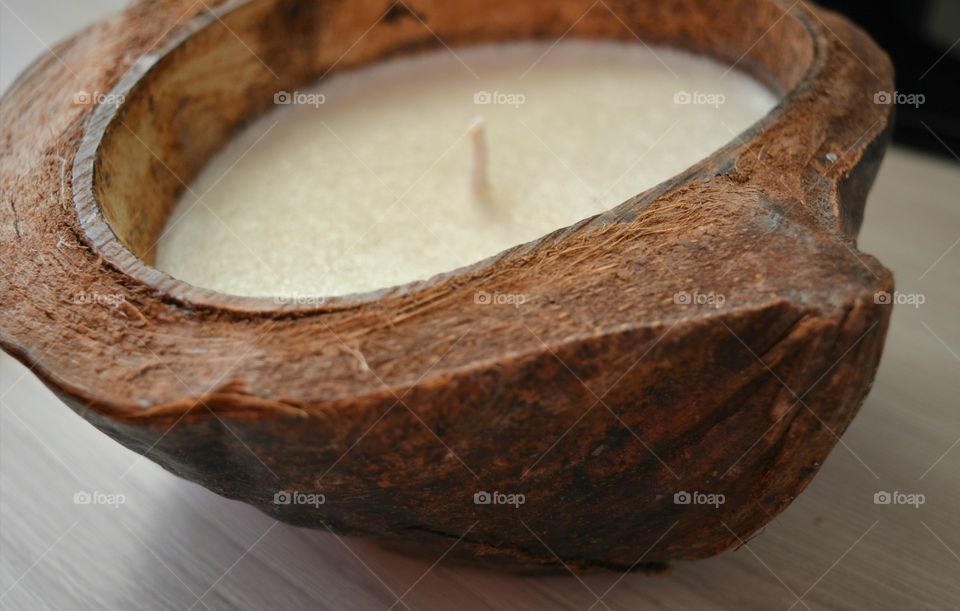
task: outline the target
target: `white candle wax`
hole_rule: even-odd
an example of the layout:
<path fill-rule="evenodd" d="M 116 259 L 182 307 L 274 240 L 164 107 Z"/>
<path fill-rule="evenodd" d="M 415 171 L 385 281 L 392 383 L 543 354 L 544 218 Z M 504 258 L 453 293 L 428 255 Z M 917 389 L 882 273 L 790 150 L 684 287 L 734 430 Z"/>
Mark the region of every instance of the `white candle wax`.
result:
<path fill-rule="evenodd" d="M 716 150 L 776 105 L 775 95 L 747 76 L 711 60 L 672 50 L 625 43 L 568 41 L 551 48 L 549 43 L 519 43 L 446 51 L 389 61 L 329 78 L 308 92 L 291 92 L 286 104 L 254 123 L 210 162 L 178 205 L 157 245 L 156 267 L 195 285 L 244 296 L 328 296 L 367 291 L 422 279 L 472 263 L 604 211 L 678 173 Z"/>

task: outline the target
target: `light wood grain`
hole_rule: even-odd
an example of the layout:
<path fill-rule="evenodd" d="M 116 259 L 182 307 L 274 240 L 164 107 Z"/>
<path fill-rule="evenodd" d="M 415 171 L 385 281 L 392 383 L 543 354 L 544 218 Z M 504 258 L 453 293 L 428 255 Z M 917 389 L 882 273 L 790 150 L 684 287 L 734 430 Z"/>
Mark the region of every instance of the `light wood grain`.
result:
<path fill-rule="evenodd" d="M 171 475 L 101 435 L 53 397 L 27 370 L 3 354 L 0 362 L 0 607 L 15 609 L 203 609 L 386 609 L 401 596 L 410 609 L 587 609 L 603 596 L 594 609 L 811 609 L 954 609 L 960 607 L 960 390 L 960 294 L 960 172 L 957 165 L 901 151 L 890 153 L 868 205 L 860 246 L 895 271 L 900 292 L 925 296 L 922 307 L 897 306 L 876 386 L 862 410 L 809 489 L 781 516 L 742 549 L 707 561 L 677 564 L 666 577 L 607 574 L 524 578 L 415 561 L 383 551 L 370 543 L 282 525 L 242 504 L 229 501 Z M 925 494 L 927 503 L 918 508 L 873 504 L 879 490 Z M 73 504 L 77 491 L 123 494 L 127 501 L 118 508 Z M 4 11 L 4 29 L 15 18 Z M 32 30 L 57 32 L 53 24 Z M 29 3 L 10 3 L 18 12 Z"/>

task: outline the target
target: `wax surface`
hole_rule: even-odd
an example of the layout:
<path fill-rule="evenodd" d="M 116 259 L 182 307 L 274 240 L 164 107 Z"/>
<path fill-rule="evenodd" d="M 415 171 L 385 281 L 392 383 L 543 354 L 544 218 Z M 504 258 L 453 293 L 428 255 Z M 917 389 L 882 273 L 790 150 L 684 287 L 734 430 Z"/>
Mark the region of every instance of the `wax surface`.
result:
<path fill-rule="evenodd" d="M 334 75 L 251 125 L 210 162 L 179 203 L 157 245 L 156 267 L 195 285 L 244 296 L 329 296 L 369 291 L 429 277 L 467 265 L 609 209 L 684 170 L 734 138 L 775 106 L 777 97 L 751 78 L 714 61 L 673 50 L 626 43 L 566 41 L 551 48 L 551 43 L 522 43 L 433 52 Z M 474 151 L 468 129 L 478 116 L 484 119 L 491 191 L 480 198 L 471 190 Z"/>

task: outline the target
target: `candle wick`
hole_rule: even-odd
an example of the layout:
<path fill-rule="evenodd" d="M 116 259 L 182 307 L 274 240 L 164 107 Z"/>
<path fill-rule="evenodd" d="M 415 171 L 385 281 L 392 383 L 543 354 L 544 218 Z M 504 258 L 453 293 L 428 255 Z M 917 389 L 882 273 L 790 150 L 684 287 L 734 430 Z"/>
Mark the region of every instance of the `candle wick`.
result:
<path fill-rule="evenodd" d="M 483 117 L 477 117 L 468 128 L 468 134 L 471 140 L 473 153 L 472 158 L 472 190 L 477 197 L 484 199 L 489 195 L 490 189 L 488 169 L 488 151 L 486 133 L 486 122 Z"/>

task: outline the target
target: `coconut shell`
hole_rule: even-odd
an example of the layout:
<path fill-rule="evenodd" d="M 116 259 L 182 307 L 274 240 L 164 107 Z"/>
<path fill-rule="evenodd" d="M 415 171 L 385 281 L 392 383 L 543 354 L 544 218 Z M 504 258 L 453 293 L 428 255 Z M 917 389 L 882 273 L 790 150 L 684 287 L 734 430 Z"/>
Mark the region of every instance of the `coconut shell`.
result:
<path fill-rule="evenodd" d="M 889 138 L 892 106 L 875 103 L 875 93 L 894 90 L 890 60 L 864 33 L 841 17 L 809 4 L 760 0 L 563 0 L 520 2 L 509 0 L 363 0 L 190 2 L 144 1 L 62 43 L 22 75 L 0 104 L 0 343 L 95 427 L 177 475 L 257 507 L 283 522 L 367 537 L 408 552 L 509 569 L 655 568 L 671 560 L 705 558 L 735 547 L 759 531 L 804 489 L 861 406 L 878 365 L 890 316 L 891 273 L 855 246 L 865 200 Z M 329 73 L 438 46 L 565 36 L 671 45 L 709 55 L 749 72 L 783 94 L 782 103 L 752 128 L 680 175 L 601 214 L 468 267 L 421 282 L 370 293 L 303 303 L 228 296 L 188 285 L 151 268 L 152 248 L 182 190 L 240 127 L 272 106 L 275 92 L 295 90 Z"/>

